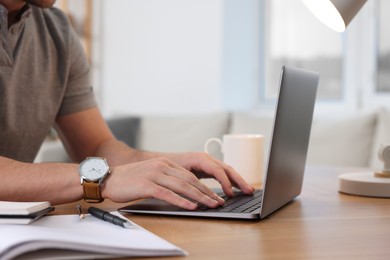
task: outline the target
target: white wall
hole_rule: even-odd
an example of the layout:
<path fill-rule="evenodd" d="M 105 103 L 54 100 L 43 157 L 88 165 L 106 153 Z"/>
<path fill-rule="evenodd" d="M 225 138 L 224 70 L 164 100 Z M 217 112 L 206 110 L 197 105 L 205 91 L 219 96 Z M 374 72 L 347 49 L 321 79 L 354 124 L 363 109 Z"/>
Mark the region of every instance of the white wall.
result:
<path fill-rule="evenodd" d="M 251 109 L 257 105 L 259 45 L 258 37 L 259 27 L 258 17 L 259 7 L 258 0 L 248 0 L 244 2 L 233 0 L 102 0 L 94 2 L 99 9 L 95 13 L 95 42 L 94 46 L 98 49 L 94 56 L 94 62 L 98 63 L 94 77 L 101 107 L 105 117 L 120 114 L 193 114 L 218 112 L 224 110 L 240 110 Z"/>
<path fill-rule="evenodd" d="M 115 1 L 101 1 L 101 56 L 102 68 L 100 78 L 102 86 L 99 88 L 103 113 L 108 116 L 115 114 L 154 114 L 203 113 L 221 110 L 221 71 L 222 61 L 221 57 L 222 49 L 222 0 L 115 0 Z"/>

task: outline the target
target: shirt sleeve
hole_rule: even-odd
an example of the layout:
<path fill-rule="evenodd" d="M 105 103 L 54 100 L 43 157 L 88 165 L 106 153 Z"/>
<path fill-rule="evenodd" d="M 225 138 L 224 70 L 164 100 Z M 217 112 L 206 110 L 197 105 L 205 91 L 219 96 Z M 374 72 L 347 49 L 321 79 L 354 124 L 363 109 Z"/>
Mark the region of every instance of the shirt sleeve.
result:
<path fill-rule="evenodd" d="M 66 91 L 59 111 L 58 116 L 61 116 L 73 113 L 82 111 L 90 108 L 97 107 L 97 103 L 95 98 L 93 89 L 91 85 L 90 78 L 90 71 L 89 66 L 84 50 L 82 46 L 79 38 L 73 28 L 70 28 L 69 46 L 70 44 L 69 53 L 70 65 L 67 84 L 66 85 Z"/>

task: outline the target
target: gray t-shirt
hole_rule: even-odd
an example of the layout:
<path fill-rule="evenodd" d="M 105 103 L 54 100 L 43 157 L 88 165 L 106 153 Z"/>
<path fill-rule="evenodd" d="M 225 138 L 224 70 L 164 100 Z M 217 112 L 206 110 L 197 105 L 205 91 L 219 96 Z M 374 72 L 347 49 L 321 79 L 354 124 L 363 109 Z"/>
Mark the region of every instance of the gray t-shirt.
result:
<path fill-rule="evenodd" d="M 69 23 L 65 15 L 58 9 L 54 8 L 42 9 L 34 6 L 26 5 L 20 21 L 8 29 L 7 22 L 7 10 L 0 4 L 0 156 L 11 158 L 22 161 L 29 162 L 33 161 L 42 143 L 54 124 L 57 117 L 88 109 L 96 106 L 96 102 L 90 82 L 89 75 L 89 66 L 79 39 Z"/>

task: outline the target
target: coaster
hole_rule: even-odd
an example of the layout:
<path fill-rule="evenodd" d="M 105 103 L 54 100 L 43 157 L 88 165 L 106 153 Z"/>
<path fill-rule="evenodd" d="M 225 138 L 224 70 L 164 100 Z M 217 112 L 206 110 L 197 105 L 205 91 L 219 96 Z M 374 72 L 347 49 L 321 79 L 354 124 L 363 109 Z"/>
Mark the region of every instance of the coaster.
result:
<path fill-rule="evenodd" d="M 344 173 L 339 176 L 339 191 L 343 193 L 354 195 L 373 197 L 377 197 L 390 198 L 390 178 L 384 177 L 376 177 L 376 173 L 372 172 L 353 172 L 349 173 Z"/>
<path fill-rule="evenodd" d="M 375 172 L 375 177 L 388 178 L 390 178 L 390 172 Z"/>

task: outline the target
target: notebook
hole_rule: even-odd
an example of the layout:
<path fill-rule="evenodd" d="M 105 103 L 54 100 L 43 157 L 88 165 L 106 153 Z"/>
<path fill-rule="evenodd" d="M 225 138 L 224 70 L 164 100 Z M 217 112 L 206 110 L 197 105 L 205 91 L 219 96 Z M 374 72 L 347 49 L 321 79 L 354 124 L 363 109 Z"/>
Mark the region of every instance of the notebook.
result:
<path fill-rule="evenodd" d="M 118 259 L 138 257 L 179 256 L 186 256 L 187 252 L 169 242 L 146 230 L 133 222 L 133 228 L 124 228 L 94 217 L 88 214 L 82 221 L 78 215 L 64 215 L 46 216 L 28 225 L 0 225 L 0 260 L 21 259 L 25 260 L 62 259 L 71 259 L 75 260 L 86 259 Z M 110 213 L 122 218 L 123 216 L 116 212 Z"/>
<path fill-rule="evenodd" d="M 255 191 L 254 195 L 245 195 L 237 191 L 236 197 L 226 198 L 224 206 L 214 209 L 209 209 L 202 206 L 193 211 L 185 210 L 158 199 L 151 198 L 120 208 L 119 211 L 123 213 L 131 213 L 188 216 L 197 217 L 209 217 L 243 219 L 262 219 L 279 209 L 294 199 L 301 193 L 313 115 L 319 78 L 317 73 L 284 65 L 281 70 L 278 99 L 275 112 L 273 132 L 271 140 L 267 169 L 263 181 L 263 189 Z"/>
<path fill-rule="evenodd" d="M 28 224 L 38 219 L 48 213 L 54 210 L 54 206 L 53 208 L 48 201 L 38 202 L 24 202 L 4 201 L 0 201 L 0 224 Z"/>

